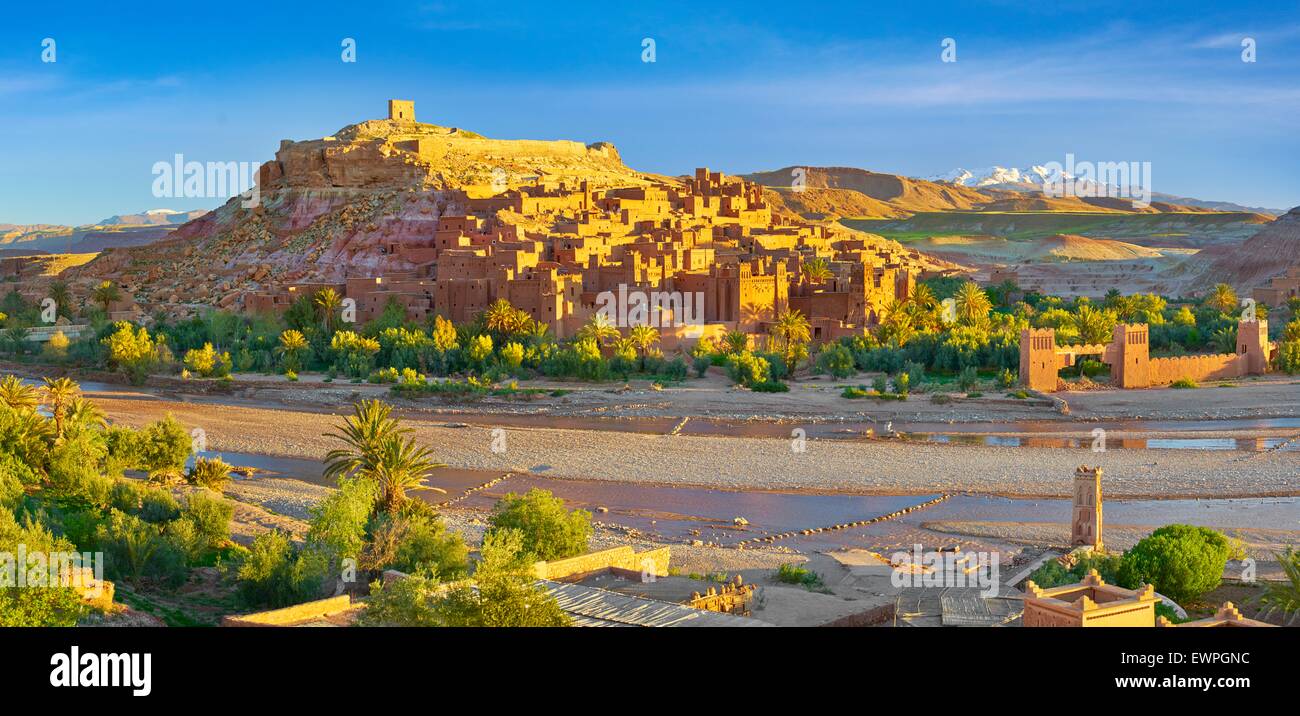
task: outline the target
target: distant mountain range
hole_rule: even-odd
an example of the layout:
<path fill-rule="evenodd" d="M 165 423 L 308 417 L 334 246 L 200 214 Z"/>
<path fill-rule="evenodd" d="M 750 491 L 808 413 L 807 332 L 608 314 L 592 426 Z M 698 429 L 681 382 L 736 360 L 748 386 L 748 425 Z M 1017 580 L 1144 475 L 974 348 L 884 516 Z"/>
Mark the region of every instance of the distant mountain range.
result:
<path fill-rule="evenodd" d="M 205 214 L 208 210 L 179 211 L 167 209 L 153 209 L 142 213 L 137 214 L 115 215 L 97 223 L 102 226 L 129 225 L 179 225 Z"/>
<path fill-rule="evenodd" d="M 979 189 L 988 188 L 1027 192 L 1042 192 L 1044 184 L 1078 178 L 1062 170 L 1041 165 L 1034 165 L 1024 168 L 994 166 L 976 169 L 957 168 L 947 172 L 926 177 L 927 181 L 940 182 Z M 1239 211 L 1277 216 L 1286 213 L 1285 209 L 1246 206 L 1230 202 L 1214 201 L 1179 196 L 1152 191 L 1152 201 L 1219 211 Z M 1105 196 L 1115 194 L 1103 190 L 1120 188 L 1113 185 L 1107 186 L 1095 181 L 1082 180 L 1079 185 L 1092 193 Z M 1126 189 L 1131 193 L 1135 187 L 1131 186 Z"/>
<path fill-rule="evenodd" d="M 183 224 L 206 214 L 207 210 L 178 211 L 166 209 L 154 209 L 139 213 L 115 215 L 94 224 L 75 226 L 47 224 L 24 225 L 0 223 L 0 255 L 13 255 L 47 253 L 90 253 L 113 247 L 142 245 L 158 239 Z"/>

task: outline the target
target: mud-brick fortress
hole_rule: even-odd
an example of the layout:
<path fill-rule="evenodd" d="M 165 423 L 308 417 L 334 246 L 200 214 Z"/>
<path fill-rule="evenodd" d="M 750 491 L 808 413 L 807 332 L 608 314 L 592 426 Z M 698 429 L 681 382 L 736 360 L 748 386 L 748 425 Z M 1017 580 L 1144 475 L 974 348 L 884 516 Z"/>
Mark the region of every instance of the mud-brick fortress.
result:
<path fill-rule="evenodd" d="M 1184 378 L 1196 381 L 1224 379 L 1267 373 L 1274 346 L 1268 340 L 1268 325 L 1265 319 L 1238 322 L 1237 352 L 1233 353 L 1154 358 L 1149 356 L 1149 327 L 1145 324 L 1119 324 L 1114 329 L 1112 341 L 1108 344 L 1056 346 L 1054 329 L 1025 329 L 1020 335 L 1020 378 L 1022 386 L 1042 392 L 1057 391 L 1059 369 L 1076 365 L 1081 358 L 1092 357 L 1110 366 L 1112 383 L 1120 388 L 1141 388 L 1171 384 Z"/>
<path fill-rule="evenodd" d="M 669 293 L 696 300 L 688 326 L 681 316 L 659 316 L 649 322 L 660 329 L 663 348 L 670 349 L 732 330 L 765 337 L 771 322 L 786 310 L 800 310 L 810 321 L 813 341 L 833 340 L 874 326 L 889 303 L 909 297 L 921 268 L 918 254 L 872 236 L 773 213 L 759 185 L 701 167 L 688 177 L 669 179 L 624 170 L 613 179 L 599 172 L 577 177 L 498 175 L 492 185 L 465 185 L 439 194 L 439 211 L 431 231 L 415 230 L 379 238 L 382 259 L 373 260 L 374 242 L 342 247 L 335 260 L 349 272 L 345 280 L 269 286 L 245 298 L 246 310 L 283 311 L 296 297 L 329 287 L 356 301 L 357 320 L 364 323 L 396 299 L 416 321 L 435 313 L 456 322 L 468 322 L 497 299 L 505 299 L 562 338 L 570 337 L 599 311 L 601 295 L 624 292 Z M 471 151 L 475 142 L 496 142 L 505 151 L 540 153 L 601 151 L 573 142 L 532 142 L 456 139 L 415 123 L 414 103 L 393 99 L 387 120 L 397 133 L 393 156 L 413 161 L 451 151 L 445 142 L 460 141 Z M 803 266 L 816 258 L 825 263 L 831 274 L 814 282 L 804 278 Z M 431 130 L 408 140 L 401 132 L 425 127 Z"/>

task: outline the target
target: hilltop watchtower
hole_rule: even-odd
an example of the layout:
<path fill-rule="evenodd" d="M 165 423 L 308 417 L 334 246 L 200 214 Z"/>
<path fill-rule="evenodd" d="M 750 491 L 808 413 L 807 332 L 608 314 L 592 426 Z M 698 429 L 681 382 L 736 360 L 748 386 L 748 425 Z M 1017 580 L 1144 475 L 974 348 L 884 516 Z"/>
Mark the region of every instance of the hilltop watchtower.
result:
<path fill-rule="evenodd" d="M 414 102 L 409 100 L 402 100 L 390 99 L 388 102 L 388 119 L 392 121 L 415 122 Z"/>

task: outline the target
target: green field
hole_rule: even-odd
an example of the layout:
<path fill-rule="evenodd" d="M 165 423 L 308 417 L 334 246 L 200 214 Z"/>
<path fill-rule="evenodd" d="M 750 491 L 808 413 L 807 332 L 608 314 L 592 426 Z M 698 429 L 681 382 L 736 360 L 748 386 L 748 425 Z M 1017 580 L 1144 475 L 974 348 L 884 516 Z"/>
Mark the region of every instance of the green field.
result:
<path fill-rule="evenodd" d="M 1034 241 L 1060 234 L 1074 234 L 1098 238 L 1112 238 L 1124 240 L 1161 238 L 1168 239 L 1209 238 L 1227 233 L 1248 235 L 1258 229 L 1254 215 L 1243 213 L 1186 213 L 1128 214 L 1073 212 L 925 212 L 903 219 L 840 219 L 847 227 L 872 233 L 904 243 L 949 235 L 979 235 L 996 236 L 1015 241 Z"/>

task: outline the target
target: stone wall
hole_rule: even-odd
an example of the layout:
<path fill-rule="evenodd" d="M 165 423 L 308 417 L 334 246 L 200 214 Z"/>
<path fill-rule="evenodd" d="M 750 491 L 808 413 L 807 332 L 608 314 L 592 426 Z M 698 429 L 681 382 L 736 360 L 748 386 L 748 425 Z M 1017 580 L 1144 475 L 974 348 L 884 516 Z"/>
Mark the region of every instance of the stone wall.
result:
<path fill-rule="evenodd" d="M 578 578 L 598 572 L 609 571 L 639 577 L 644 573 L 659 576 L 667 576 L 671 550 L 667 546 L 637 554 L 631 546 L 621 546 L 609 549 L 560 560 L 537 562 L 534 567 L 536 576 L 540 579 L 558 580 Z"/>
<path fill-rule="evenodd" d="M 325 599 L 308 602 L 279 609 L 245 615 L 235 615 L 223 617 L 221 624 L 224 627 L 255 627 L 284 626 L 323 618 L 352 609 L 351 597 L 346 594 Z"/>

